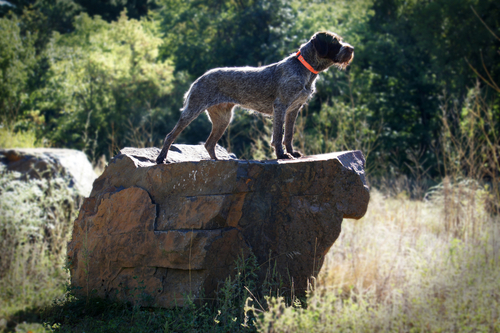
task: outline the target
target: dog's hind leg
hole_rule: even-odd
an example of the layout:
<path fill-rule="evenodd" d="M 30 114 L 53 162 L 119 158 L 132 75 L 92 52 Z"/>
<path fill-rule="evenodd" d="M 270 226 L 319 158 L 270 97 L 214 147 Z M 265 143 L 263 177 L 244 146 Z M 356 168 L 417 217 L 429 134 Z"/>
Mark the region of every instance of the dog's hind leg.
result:
<path fill-rule="evenodd" d="M 215 146 L 222 136 L 227 128 L 232 118 L 232 110 L 235 104 L 229 103 L 225 103 L 221 104 L 215 105 L 207 109 L 209 117 L 212 123 L 212 130 L 210 135 L 205 144 L 205 147 L 209 154 L 212 159 L 217 160 L 215 152 Z"/>
<path fill-rule="evenodd" d="M 156 164 L 161 164 L 165 161 L 170 147 L 175 140 L 182 131 L 206 108 L 202 106 L 191 107 L 192 103 L 188 103 L 181 114 L 180 119 L 171 132 L 167 134 L 164 141 L 162 149 L 156 160 Z"/>

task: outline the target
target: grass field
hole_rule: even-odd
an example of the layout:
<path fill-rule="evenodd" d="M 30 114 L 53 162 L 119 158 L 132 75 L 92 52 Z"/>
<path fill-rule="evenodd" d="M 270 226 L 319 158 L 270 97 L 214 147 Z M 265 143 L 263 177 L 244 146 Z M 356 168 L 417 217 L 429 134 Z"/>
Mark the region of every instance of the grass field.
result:
<path fill-rule="evenodd" d="M 307 309 L 284 305 L 282 299 L 275 299 L 270 309 L 263 312 L 258 324 L 259 331 L 272 332 L 500 332 L 500 226 L 498 217 L 492 217 L 485 208 L 489 199 L 488 194 L 474 182 L 463 181 L 453 185 L 449 183 L 434 190 L 427 200 L 410 200 L 404 193 L 388 198 L 373 190 L 368 213 L 360 221 L 344 220 L 342 234 L 330 250 L 316 285 L 316 290 L 308 301 Z"/>
<path fill-rule="evenodd" d="M 60 183 L 41 181 L 26 183 L 18 181 L 10 174 L 2 173 L 0 188 L 1 227 L 0 330 L 7 332 L 205 332 L 249 331 L 276 332 L 500 332 L 500 218 L 489 211 L 492 198 L 487 190 L 474 181 L 464 179 L 453 182 L 446 179 L 442 184 L 428 191 L 424 199 L 415 200 L 401 187 L 397 190 L 372 190 L 368 213 L 360 220 L 344 220 L 341 235 L 328 254 L 318 279 L 311 282 L 314 289 L 306 300 L 293 299 L 275 292 L 263 299 L 248 301 L 244 286 L 236 279 L 226 282 L 214 307 L 191 304 L 185 308 L 169 310 L 138 307 L 96 299 L 78 300 L 67 291 L 68 273 L 64 266 L 65 249 L 77 206 L 71 199 L 71 193 Z M 43 193 L 50 194 L 42 201 Z"/>

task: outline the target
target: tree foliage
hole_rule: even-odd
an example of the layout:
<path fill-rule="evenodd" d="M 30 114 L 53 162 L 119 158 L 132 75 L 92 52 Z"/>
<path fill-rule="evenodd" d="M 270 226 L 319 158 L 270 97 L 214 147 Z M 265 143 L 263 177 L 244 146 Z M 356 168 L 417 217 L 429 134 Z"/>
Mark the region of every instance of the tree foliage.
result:
<path fill-rule="evenodd" d="M 163 48 L 163 56 L 174 59 L 176 70 L 185 70 L 195 78 L 202 74 L 209 69 L 217 67 L 250 65 L 255 66 L 267 64 L 280 60 L 286 53 L 287 39 L 287 32 L 291 25 L 294 15 L 292 10 L 285 1 L 281 0 L 200 1 L 196 0 L 161 0 L 162 8 L 158 13 L 166 42 Z"/>
<path fill-rule="evenodd" d="M 418 166 L 433 176 L 439 175 L 442 145 L 443 108 L 452 103 L 446 120 L 458 127 L 464 117 L 459 111 L 471 90 L 478 91 L 496 120 L 500 111 L 499 94 L 492 83 L 500 83 L 500 7 L 492 0 L 436 0 L 432 1 L 374 0 L 347 1 L 221 0 L 146 0 L 142 1 L 110 0 L 99 2 L 92 0 L 18 0 L 9 14 L 2 8 L 0 27 L 0 66 L 2 77 L 0 96 L 2 123 L 18 129 L 35 128 L 40 139 L 49 139 L 52 145 L 84 149 L 93 159 L 104 153 L 109 157 L 125 145 L 158 145 L 177 120 L 185 92 L 192 81 L 209 69 L 224 66 L 257 66 L 272 63 L 295 51 L 318 30 L 336 31 L 355 47 L 355 59 L 345 72 L 333 69 L 319 75 L 317 92 L 299 117 L 295 142 L 306 153 L 318 153 L 342 149 L 362 149 L 368 157 L 369 166 L 381 166 L 378 171 L 385 172 L 388 164 L 395 172 L 410 173 Z M 233 124 L 220 142 L 242 158 L 271 157 L 269 120 L 237 110 Z M 197 143 L 205 140 L 211 129 L 206 117 L 200 117 L 183 132 L 178 142 Z M 499 132 L 498 126 L 493 126 L 494 133 Z"/>
<path fill-rule="evenodd" d="M 46 117 L 45 135 L 59 145 L 67 144 L 86 150 L 89 154 L 102 153 L 115 154 L 116 150 L 133 141 L 135 131 L 143 126 L 142 138 L 135 138 L 143 141 L 148 139 L 149 123 L 162 111 L 158 108 L 162 100 L 172 90 L 173 68 L 167 61 L 158 61 L 158 49 L 162 41 L 154 35 L 154 27 L 147 23 L 128 19 L 123 13 L 117 22 L 108 23 L 99 17 L 91 18 L 85 13 L 76 17 L 74 24 L 75 32 L 63 35 L 56 32 L 47 48 L 47 56 L 50 60 L 50 79 L 42 92 L 46 101 L 41 111 Z"/>
<path fill-rule="evenodd" d="M 34 42 L 35 37 L 31 34 L 22 35 L 18 19 L 12 19 L 0 18 L 0 117 L 0 121 L 6 126 L 11 126 L 22 114 L 23 108 L 29 98 L 28 91 L 28 82 L 32 73 L 33 68 L 36 62 Z"/>
<path fill-rule="evenodd" d="M 404 169 L 404 164 L 408 162 L 408 153 L 416 152 L 432 164 L 436 163 L 434 149 L 440 136 L 440 98 L 444 93 L 451 94 L 455 99 L 464 100 L 468 90 L 474 86 L 475 76 L 467 64 L 467 59 L 474 67 L 482 68 L 482 59 L 490 64 L 497 64 L 500 59 L 498 42 L 493 39 L 483 24 L 498 28 L 499 7 L 491 1 L 462 0 L 458 1 L 440 0 L 429 2 L 415 1 L 375 0 L 373 6 L 374 14 L 369 21 L 367 27 L 370 34 L 365 34 L 362 42 L 366 51 L 357 56 L 358 68 L 369 69 L 372 80 L 369 91 L 364 92 L 365 102 L 375 118 L 384 120 L 384 127 L 380 140 L 382 153 L 391 154 L 398 167 Z M 492 74 L 498 80 L 498 68 L 493 68 Z M 478 18 L 473 11 L 480 13 L 482 17 Z"/>

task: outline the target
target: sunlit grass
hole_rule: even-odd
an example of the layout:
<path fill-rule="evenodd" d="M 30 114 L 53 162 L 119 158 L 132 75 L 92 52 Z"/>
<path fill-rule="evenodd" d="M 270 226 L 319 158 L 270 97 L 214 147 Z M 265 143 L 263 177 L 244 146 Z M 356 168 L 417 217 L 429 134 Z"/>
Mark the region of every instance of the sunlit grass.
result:
<path fill-rule="evenodd" d="M 38 141 L 35 134 L 34 131 L 16 132 L 12 131 L 5 127 L 0 127 L 0 148 L 39 148 L 47 146 L 43 143 Z"/>
<path fill-rule="evenodd" d="M 365 217 L 359 221 L 344 220 L 342 233 L 327 255 L 324 265 L 306 309 L 287 306 L 280 300 L 274 300 L 270 310 L 261 314 L 260 330 L 266 332 L 291 332 L 300 331 L 329 332 L 333 331 L 352 332 L 407 332 L 500 331 L 500 222 L 498 216 L 493 217 L 486 211 L 488 194 L 475 183 L 464 181 L 456 184 L 449 184 L 437 188 L 428 200 L 410 200 L 404 195 L 386 199 L 380 192 L 373 190 L 368 211 Z"/>

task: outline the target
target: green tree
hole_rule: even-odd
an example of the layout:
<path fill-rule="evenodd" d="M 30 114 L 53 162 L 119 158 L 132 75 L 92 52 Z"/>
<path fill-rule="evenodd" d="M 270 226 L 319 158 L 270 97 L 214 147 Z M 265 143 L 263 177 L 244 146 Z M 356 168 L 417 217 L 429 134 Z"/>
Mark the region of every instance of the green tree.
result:
<path fill-rule="evenodd" d="M 24 107 L 29 98 L 29 88 L 28 84 L 30 76 L 36 62 L 35 49 L 34 45 L 35 37 L 31 34 L 21 35 L 20 22 L 15 16 L 11 19 L 5 18 L 0 18 L 0 123 L 5 126 L 11 127 L 23 114 Z"/>
<path fill-rule="evenodd" d="M 154 24 L 145 21 L 129 20 L 124 13 L 117 22 L 108 23 L 97 16 L 92 19 L 86 14 L 78 15 L 74 23 L 75 31 L 69 34 L 63 35 L 56 33 L 48 46 L 47 50 L 50 61 L 50 72 L 47 87 L 41 92 L 45 97 L 46 103 L 41 107 L 46 119 L 45 135 L 50 138 L 55 145 L 83 149 L 93 158 L 102 154 L 113 155 L 120 148 L 126 145 L 152 145 L 155 119 L 163 112 L 162 101 L 172 89 L 173 67 L 166 61 L 158 61 L 158 49 L 162 41 L 155 34 Z"/>
<path fill-rule="evenodd" d="M 409 155 L 419 156 L 420 163 L 427 161 L 426 167 L 438 165 L 435 153 L 441 130 L 440 113 L 441 97 L 445 91 L 458 101 L 463 101 L 469 87 L 474 85 L 475 75 L 468 65 L 466 59 L 479 68 L 483 59 L 486 65 L 498 68 L 498 42 L 489 37 L 487 30 L 475 14 L 473 8 L 497 31 L 499 26 L 498 18 L 500 13 L 497 5 L 492 1 L 458 0 L 439 0 L 430 2 L 389 0 L 376 0 L 373 5 L 374 15 L 370 18 L 366 32 L 361 41 L 366 52 L 358 52 L 356 58 L 357 68 L 370 76 L 372 81 L 368 90 L 364 92 L 364 102 L 373 113 L 373 119 L 384 119 L 384 128 L 380 136 L 379 154 L 386 156 L 382 160 L 393 162 L 399 170 L 408 173 Z M 431 171 L 436 175 L 437 168 L 431 167 Z M 498 77 L 498 71 L 494 70 L 492 74 Z"/>
<path fill-rule="evenodd" d="M 129 18 L 139 19 L 148 15 L 149 11 L 157 8 L 156 0 L 73 0 L 83 7 L 86 13 L 90 16 L 100 15 L 105 20 L 109 22 L 116 20 L 120 17 L 120 13 L 125 9 Z"/>
<path fill-rule="evenodd" d="M 162 49 L 163 57 L 173 59 L 177 71 L 187 71 L 193 79 L 201 75 L 209 69 L 217 67 L 234 66 L 255 66 L 267 64 L 280 60 L 288 51 L 287 46 L 287 32 L 292 22 L 293 16 L 292 10 L 286 2 L 281 0 L 203 1 L 160 0 L 162 7 L 158 12 L 158 17 L 161 21 L 161 27 L 165 37 L 165 43 Z"/>
<path fill-rule="evenodd" d="M 117 20 L 123 10 L 126 10 L 128 17 L 138 19 L 147 15 L 150 10 L 157 8 L 156 0 L 11 0 L 9 5 L 0 6 L 0 15 L 5 15 L 8 11 L 12 11 L 20 16 L 25 9 L 34 9 L 42 12 L 50 19 L 54 19 L 50 24 L 62 26 L 67 25 L 71 26 L 71 17 L 68 21 L 66 18 L 78 15 L 82 11 L 87 13 L 91 17 L 97 15 L 101 16 L 103 19 L 109 22 Z M 59 23 L 56 19 L 60 19 Z M 54 29 L 61 32 L 59 29 Z"/>

